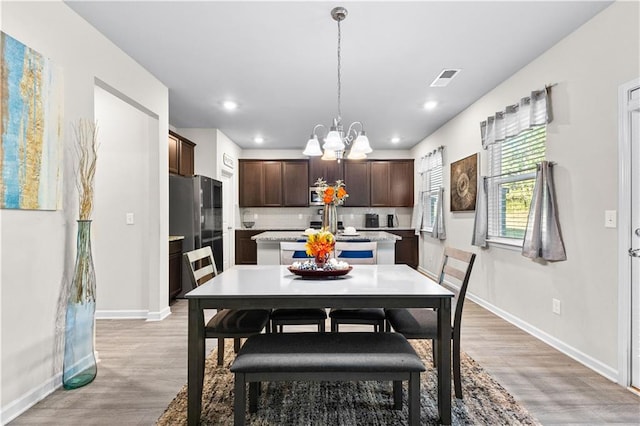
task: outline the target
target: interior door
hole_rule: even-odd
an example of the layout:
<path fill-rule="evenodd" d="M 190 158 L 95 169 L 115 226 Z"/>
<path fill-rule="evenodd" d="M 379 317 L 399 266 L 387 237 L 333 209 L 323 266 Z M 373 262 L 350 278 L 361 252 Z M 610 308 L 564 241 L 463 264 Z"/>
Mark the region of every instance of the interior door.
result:
<path fill-rule="evenodd" d="M 630 238 L 631 242 L 630 254 L 631 258 L 631 287 L 632 301 L 631 316 L 632 320 L 631 331 L 632 338 L 631 386 L 640 389 L 640 86 L 631 92 L 630 131 L 631 159 L 631 230 L 632 234 Z"/>
<path fill-rule="evenodd" d="M 222 233 L 223 255 L 223 265 L 225 271 L 231 266 L 230 260 L 232 255 L 231 244 L 231 230 L 233 229 L 234 193 L 232 176 L 228 175 L 223 171 L 221 175 L 223 205 L 222 220 Z"/>

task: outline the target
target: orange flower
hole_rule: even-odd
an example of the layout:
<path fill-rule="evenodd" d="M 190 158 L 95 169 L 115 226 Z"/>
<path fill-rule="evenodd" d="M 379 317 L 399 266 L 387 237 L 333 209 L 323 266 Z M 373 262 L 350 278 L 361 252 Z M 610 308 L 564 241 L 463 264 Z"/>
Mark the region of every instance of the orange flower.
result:
<path fill-rule="evenodd" d="M 315 186 L 317 187 L 316 191 L 319 197 L 321 197 L 325 204 L 341 204 L 345 201 L 343 200 L 349 196 L 345 188 L 345 183 L 341 180 L 337 180 L 333 186 L 329 186 L 324 179 L 320 178 L 316 181 Z"/>
<path fill-rule="evenodd" d="M 334 248 L 335 244 L 335 239 L 332 233 L 326 231 L 322 231 L 314 234 L 309 235 L 307 242 L 305 245 L 306 253 L 311 256 L 325 256 L 332 252 Z"/>

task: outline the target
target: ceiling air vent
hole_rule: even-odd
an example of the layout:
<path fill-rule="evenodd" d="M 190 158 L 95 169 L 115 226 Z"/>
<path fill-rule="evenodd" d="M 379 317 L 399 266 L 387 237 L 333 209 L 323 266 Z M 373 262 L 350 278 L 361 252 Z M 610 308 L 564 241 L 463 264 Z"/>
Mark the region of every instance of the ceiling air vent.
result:
<path fill-rule="evenodd" d="M 435 80 L 431 83 L 430 87 L 442 87 L 447 86 L 452 79 L 462 70 L 459 69 L 444 69 Z"/>

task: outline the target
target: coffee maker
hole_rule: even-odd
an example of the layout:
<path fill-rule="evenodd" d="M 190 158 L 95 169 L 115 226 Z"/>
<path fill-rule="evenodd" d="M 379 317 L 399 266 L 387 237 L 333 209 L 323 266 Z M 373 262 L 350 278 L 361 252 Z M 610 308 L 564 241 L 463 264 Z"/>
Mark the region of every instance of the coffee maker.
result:
<path fill-rule="evenodd" d="M 368 213 L 366 214 L 365 215 L 365 227 L 368 228 L 378 228 L 379 226 L 379 221 L 378 214 Z"/>
<path fill-rule="evenodd" d="M 397 215 L 393 214 L 388 214 L 387 217 L 387 227 L 391 228 L 393 227 L 397 227 L 398 225 L 398 219 Z"/>

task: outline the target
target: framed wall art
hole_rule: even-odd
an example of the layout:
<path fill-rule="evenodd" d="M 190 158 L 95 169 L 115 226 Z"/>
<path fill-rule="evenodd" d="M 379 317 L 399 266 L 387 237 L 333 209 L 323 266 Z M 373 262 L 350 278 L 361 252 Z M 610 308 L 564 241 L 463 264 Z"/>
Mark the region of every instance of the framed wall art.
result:
<path fill-rule="evenodd" d="M 0 32 L 0 95 L 2 118 L 0 125 L 0 208 L 6 209 L 45 210 L 56 210 L 60 204 L 62 164 L 63 90 L 62 70 L 41 54 L 6 34 Z"/>
<path fill-rule="evenodd" d="M 452 212 L 463 211 L 475 211 L 477 192 L 478 170 L 478 155 L 477 153 L 452 163 L 450 169 L 450 204 Z"/>

